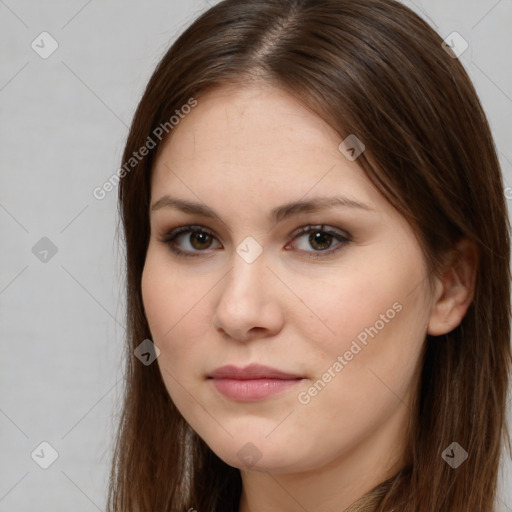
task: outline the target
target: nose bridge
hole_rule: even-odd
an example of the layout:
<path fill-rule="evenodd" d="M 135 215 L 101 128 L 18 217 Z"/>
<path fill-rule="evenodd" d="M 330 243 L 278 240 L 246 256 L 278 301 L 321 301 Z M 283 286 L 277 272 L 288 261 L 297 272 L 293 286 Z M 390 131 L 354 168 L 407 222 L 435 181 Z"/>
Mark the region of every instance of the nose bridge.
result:
<path fill-rule="evenodd" d="M 238 301 L 248 301 L 255 302 L 259 293 L 263 291 L 264 287 L 262 285 L 265 279 L 265 274 L 268 272 L 265 266 L 265 260 L 263 256 L 263 251 L 256 255 L 255 247 L 246 242 L 242 242 L 236 249 L 236 254 L 233 255 L 232 268 L 228 274 L 223 292 L 223 296 L 228 296 Z"/>
<path fill-rule="evenodd" d="M 237 248 L 237 254 L 233 255 L 232 267 L 225 279 L 220 296 L 215 307 L 214 316 L 215 327 L 224 331 L 233 338 L 246 339 L 250 330 L 256 327 L 274 331 L 280 324 L 280 314 L 276 309 L 277 305 L 274 299 L 269 296 L 271 288 L 266 281 L 273 276 L 266 267 L 266 262 L 262 251 L 256 255 L 255 246 L 247 241 L 241 243 Z"/>

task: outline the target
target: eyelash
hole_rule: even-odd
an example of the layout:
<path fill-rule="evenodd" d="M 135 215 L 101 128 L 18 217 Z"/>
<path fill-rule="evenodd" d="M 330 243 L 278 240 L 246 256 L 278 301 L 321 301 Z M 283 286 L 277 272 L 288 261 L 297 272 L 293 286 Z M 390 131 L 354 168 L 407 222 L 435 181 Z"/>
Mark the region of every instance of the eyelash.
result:
<path fill-rule="evenodd" d="M 297 229 L 293 234 L 292 240 L 294 241 L 301 236 L 315 232 L 327 234 L 332 236 L 341 243 L 336 248 L 332 249 L 316 251 L 302 251 L 308 253 L 308 258 L 319 258 L 331 256 L 353 241 L 349 234 L 343 235 L 336 231 L 329 229 L 324 229 L 324 225 L 308 225 Z M 168 232 L 160 241 L 168 246 L 173 253 L 181 257 L 200 257 L 204 251 L 189 252 L 181 250 L 174 244 L 177 237 L 185 233 L 206 234 L 215 237 L 214 233 L 208 229 L 201 226 L 182 226 Z"/>

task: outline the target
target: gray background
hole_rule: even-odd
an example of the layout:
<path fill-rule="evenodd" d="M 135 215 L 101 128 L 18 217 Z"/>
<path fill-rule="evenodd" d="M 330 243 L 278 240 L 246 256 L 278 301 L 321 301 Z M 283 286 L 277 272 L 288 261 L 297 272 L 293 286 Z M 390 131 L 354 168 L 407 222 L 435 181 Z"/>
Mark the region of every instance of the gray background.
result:
<path fill-rule="evenodd" d="M 166 1 L 76 0 L 70 1 L 0 0 L 0 180 L 0 229 L 3 237 L 0 255 L 0 315 L 2 336 L 0 366 L 0 512 L 103 511 L 106 500 L 106 487 L 113 436 L 121 397 L 124 306 L 122 265 L 116 239 L 116 188 L 101 201 L 94 198 L 91 191 L 102 184 L 119 168 L 122 149 L 132 115 L 151 72 L 172 41 L 197 14 L 209 7 L 206 0 Z M 405 2 L 429 22 L 443 38 L 456 30 L 469 42 L 469 48 L 460 58 L 474 82 L 492 126 L 507 184 L 512 184 L 512 87 L 511 44 L 512 0 L 418 0 Z M 512 466 L 508 460 L 503 472 L 497 511 L 512 511 Z M 30 45 L 45 30 L 58 42 L 58 50 L 44 60 Z M 49 448 L 37 448 L 45 440 L 60 454 L 48 469 L 43 469 L 31 458 L 49 461 Z M 58 252 L 33 254 L 45 248 L 47 236 Z"/>

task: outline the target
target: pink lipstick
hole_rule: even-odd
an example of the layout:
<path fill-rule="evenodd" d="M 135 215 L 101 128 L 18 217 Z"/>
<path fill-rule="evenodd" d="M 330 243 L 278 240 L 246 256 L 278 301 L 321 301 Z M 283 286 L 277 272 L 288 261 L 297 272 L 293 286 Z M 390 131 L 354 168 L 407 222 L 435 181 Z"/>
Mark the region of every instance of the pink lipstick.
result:
<path fill-rule="evenodd" d="M 213 371 L 208 377 L 212 380 L 213 384 L 219 392 L 228 398 L 235 401 L 243 401 L 247 402 L 261 400 L 268 397 L 285 390 L 295 385 L 303 379 L 303 377 L 285 372 L 269 367 L 256 364 L 252 364 L 244 368 L 237 367 L 233 365 L 229 365 L 223 366 Z"/>

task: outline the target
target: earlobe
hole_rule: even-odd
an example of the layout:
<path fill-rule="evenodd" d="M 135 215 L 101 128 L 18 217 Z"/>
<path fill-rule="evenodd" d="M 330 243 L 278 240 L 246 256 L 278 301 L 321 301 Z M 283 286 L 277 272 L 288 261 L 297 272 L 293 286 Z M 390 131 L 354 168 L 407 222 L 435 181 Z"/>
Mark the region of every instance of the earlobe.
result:
<path fill-rule="evenodd" d="M 478 251 L 476 245 L 464 238 L 459 242 L 450 262 L 442 276 L 437 280 L 436 293 L 434 297 L 427 331 L 428 335 L 437 336 L 450 332 L 460 324 L 466 313 L 474 297 L 476 278 L 478 267 Z"/>

